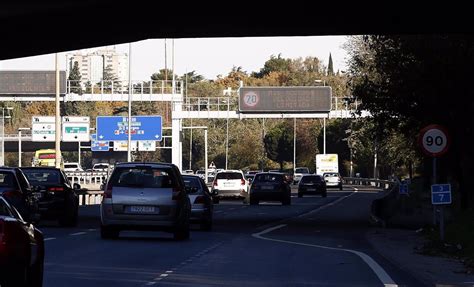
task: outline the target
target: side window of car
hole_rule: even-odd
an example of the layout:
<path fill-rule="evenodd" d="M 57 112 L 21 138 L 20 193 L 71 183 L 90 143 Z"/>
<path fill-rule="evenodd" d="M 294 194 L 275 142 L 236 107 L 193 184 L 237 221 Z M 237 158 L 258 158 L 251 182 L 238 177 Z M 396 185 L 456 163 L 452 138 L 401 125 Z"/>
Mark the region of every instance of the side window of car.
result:
<path fill-rule="evenodd" d="M 18 170 L 16 170 L 16 177 L 19 183 L 21 191 L 23 192 L 27 192 L 25 191 L 30 188 L 30 184 L 29 183 L 22 172 Z"/>
<path fill-rule="evenodd" d="M 71 187 L 71 184 L 68 178 L 64 172 L 65 171 L 60 171 L 62 179 L 62 182 L 69 187 Z"/>

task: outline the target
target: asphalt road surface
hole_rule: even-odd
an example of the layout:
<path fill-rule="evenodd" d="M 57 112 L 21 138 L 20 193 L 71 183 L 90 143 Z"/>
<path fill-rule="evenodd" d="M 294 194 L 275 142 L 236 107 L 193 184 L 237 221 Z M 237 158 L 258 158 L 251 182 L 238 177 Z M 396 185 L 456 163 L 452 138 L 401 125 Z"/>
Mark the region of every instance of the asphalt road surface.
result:
<path fill-rule="evenodd" d="M 370 203 L 377 195 L 377 190 L 361 187 L 347 187 L 342 191 L 330 190 L 326 199 L 319 196 L 293 197 L 291 206 L 283 206 L 279 203 L 262 203 L 258 206 L 243 205 L 241 201 L 221 201 L 214 209 L 214 229 L 210 232 L 199 231 L 196 225 L 189 241 L 172 241 L 172 235 L 164 232 L 145 232 L 123 231 L 118 240 L 101 240 L 99 230 L 99 206 L 81 207 L 79 227 L 73 228 L 61 228 L 54 222 L 44 222 L 38 227 L 45 233 L 46 243 L 44 286 L 49 287 L 84 286 L 90 287 L 121 286 L 340 286 L 424 286 L 419 281 L 392 264 L 375 252 L 365 238 L 368 227 Z"/>

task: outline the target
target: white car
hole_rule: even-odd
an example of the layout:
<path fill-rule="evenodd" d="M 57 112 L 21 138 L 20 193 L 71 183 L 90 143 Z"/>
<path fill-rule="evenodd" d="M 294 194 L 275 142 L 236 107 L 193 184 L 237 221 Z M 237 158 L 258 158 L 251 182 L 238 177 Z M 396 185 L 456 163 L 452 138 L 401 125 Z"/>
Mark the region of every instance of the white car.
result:
<path fill-rule="evenodd" d="M 97 163 L 93 165 L 92 170 L 94 172 L 108 172 L 110 167 L 111 166 L 107 163 Z"/>
<path fill-rule="evenodd" d="M 226 170 L 217 173 L 213 181 L 211 193 L 215 193 L 218 198 L 228 197 L 241 198 L 247 199 L 248 195 L 248 182 L 245 178 L 243 172 L 240 170 Z"/>
<path fill-rule="evenodd" d="M 205 170 L 198 170 L 195 172 L 195 176 L 196 175 L 203 179 L 204 181 L 205 179 Z"/>
<path fill-rule="evenodd" d="M 293 182 L 294 184 L 298 184 L 302 177 L 307 174 L 310 174 L 310 172 L 308 168 L 306 167 L 296 167 L 295 170 L 293 178 Z"/>
<path fill-rule="evenodd" d="M 64 171 L 67 172 L 78 172 L 83 171 L 82 167 L 78 164 L 80 163 L 71 162 L 69 163 L 64 163 Z"/>
<path fill-rule="evenodd" d="M 194 171 L 192 170 L 185 170 L 181 173 L 184 174 L 194 174 Z"/>
<path fill-rule="evenodd" d="M 323 176 L 326 183 L 326 187 L 338 187 L 341 191 L 343 188 L 342 181 L 342 177 L 337 173 L 332 172 L 330 173 L 324 173 Z"/>

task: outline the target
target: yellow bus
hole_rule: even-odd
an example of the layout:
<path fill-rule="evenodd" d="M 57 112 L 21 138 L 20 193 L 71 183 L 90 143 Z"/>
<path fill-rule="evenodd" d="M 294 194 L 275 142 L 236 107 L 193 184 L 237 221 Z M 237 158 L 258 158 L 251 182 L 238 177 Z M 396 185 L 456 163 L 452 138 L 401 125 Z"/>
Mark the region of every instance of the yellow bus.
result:
<path fill-rule="evenodd" d="M 45 166 L 55 167 L 56 157 L 56 153 L 55 149 L 42 149 L 36 151 L 32 161 L 32 167 Z M 62 159 L 61 162 L 62 164 Z"/>

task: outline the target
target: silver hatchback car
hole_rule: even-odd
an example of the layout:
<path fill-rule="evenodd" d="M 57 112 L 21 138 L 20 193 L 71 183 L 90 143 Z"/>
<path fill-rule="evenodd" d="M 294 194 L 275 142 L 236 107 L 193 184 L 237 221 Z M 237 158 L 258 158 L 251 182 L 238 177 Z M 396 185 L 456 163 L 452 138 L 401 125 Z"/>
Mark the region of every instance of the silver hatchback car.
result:
<path fill-rule="evenodd" d="M 178 168 L 174 164 L 160 163 L 121 163 L 116 165 L 114 170 L 105 186 L 103 200 L 101 204 L 101 238 L 116 238 L 121 230 L 156 230 L 172 232 L 177 240 L 189 239 L 189 230 L 191 210 L 191 204 L 181 175 Z"/>

